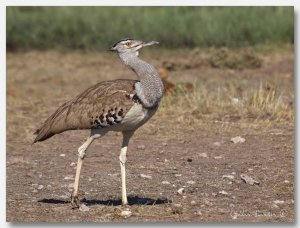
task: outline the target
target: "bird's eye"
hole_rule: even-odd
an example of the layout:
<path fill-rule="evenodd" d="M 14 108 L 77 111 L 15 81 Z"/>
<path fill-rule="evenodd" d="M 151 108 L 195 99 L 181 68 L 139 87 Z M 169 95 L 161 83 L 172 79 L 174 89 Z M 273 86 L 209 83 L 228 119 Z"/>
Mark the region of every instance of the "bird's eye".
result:
<path fill-rule="evenodd" d="M 127 42 L 126 45 L 128 47 L 130 47 L 132 43 L 131 42 Z"/>

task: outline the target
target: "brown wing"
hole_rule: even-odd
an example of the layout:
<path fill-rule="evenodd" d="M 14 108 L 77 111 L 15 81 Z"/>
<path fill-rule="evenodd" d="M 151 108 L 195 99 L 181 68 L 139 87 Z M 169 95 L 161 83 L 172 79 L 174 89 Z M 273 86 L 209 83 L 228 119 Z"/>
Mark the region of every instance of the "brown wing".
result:
<path fill-rule="evenodd" d="M 134 86 L 135 80 L 116 80 L 112 81 L 107 81 L 99 83 L 91 87 L 76 97 L 60 106 L 55 113 L 53 113 L 35 133 L 37 136 L 33 143 L 45 140 L 54 135 L 62 132 L 68 130 L 101 128 L 120 123 L 128 110 L 132 107 L 134 101 L 130 95 L 134 93 Z"/>

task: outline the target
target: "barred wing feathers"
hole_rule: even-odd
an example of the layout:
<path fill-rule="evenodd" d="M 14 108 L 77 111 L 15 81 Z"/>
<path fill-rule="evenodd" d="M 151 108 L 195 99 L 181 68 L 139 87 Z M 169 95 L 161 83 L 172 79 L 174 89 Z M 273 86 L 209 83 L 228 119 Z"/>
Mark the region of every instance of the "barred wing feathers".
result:
<path fill-rule="evenodd" d="M 128 80 L 117 80 L 101 82 L 89 88 L 78 96 L 60 106 L 55 113 L 53 113 L 35 133 L 37 135 L 33 143 L 45 140 L 54 135 L 68 130 L 85 129 L 102 128 L 121 123 L 124 116 L 134 104 L 133 96 L 134 92 L 134 84 L 138 81 L 132 80 Z"/>

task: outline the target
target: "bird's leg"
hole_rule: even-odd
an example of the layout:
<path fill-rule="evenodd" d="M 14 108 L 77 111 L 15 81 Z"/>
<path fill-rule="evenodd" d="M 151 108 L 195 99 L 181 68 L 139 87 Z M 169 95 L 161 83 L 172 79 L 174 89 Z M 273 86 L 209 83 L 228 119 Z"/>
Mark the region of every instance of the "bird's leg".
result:
<path fill-rule="evenodd" d="M 78 149 L 78 161 L 77 166 L 75 179 L 74 184 L 74 188 L 71 197 L 71 203 L 73 207 L 79 207 L 80 205 L 80 201 L 78 197 L 78 193 L 79 183 L 80 174 L 84 157 L 85 157 L 85 152 L 89 146 L 93 141 L 95 138 L 91 136 L 86 140 L 84 144 L 81 145 Z"/>
<path fill-rule="evenodd" d="M 121 150 L 119 158 L 120 162 L 121 170 L 121 175 L 122 193 L 122 205 L 126 205 L 128 204 L 126 190 L 126 173 L 125 169 L 126 157 L 127 148 L 129 143 L 129 141 L 132 136 L 134 132 L 135 131 L 125 131 L 127 132 L 122 132 L 123 134 L 123 141 Z"/>

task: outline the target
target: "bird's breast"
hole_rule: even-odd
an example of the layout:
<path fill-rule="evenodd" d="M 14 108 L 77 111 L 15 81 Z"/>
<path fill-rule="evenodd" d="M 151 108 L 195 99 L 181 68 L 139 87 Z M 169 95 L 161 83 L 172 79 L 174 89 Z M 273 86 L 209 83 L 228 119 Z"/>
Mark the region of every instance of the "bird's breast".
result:
<path fill-rule="evenodd" d="M 156 111 L 158 107 L 153 108 L 151 109 L 147 109 L 142 106 L 143 105 L 139 103 L 135 103 L 131 108 L 126 114 L 123 119 L 120 127 L 122 131 L 127 130 L 133 130 L 141 126 L 142 125 L 153 116 Z M 116 126 L 117 128 L 119 127 L 117 126 Z"/>

